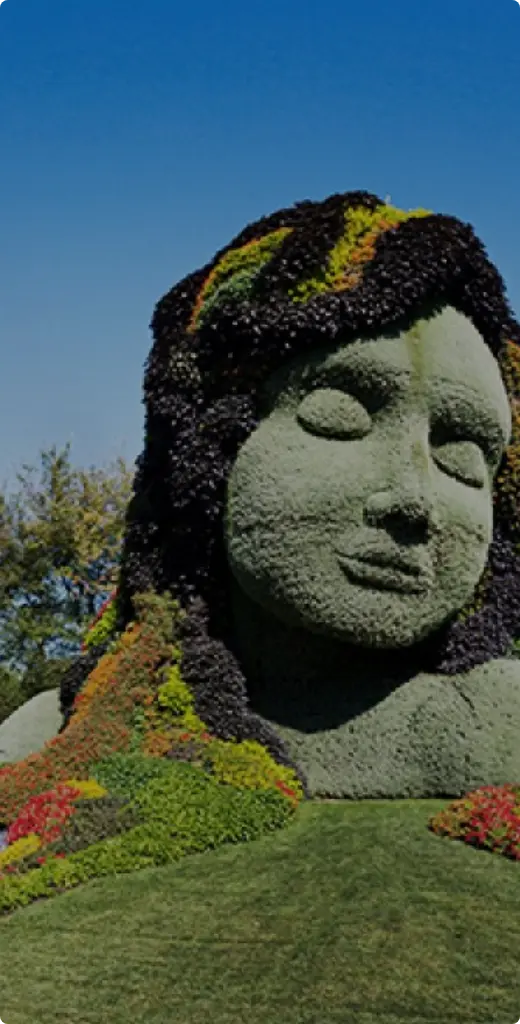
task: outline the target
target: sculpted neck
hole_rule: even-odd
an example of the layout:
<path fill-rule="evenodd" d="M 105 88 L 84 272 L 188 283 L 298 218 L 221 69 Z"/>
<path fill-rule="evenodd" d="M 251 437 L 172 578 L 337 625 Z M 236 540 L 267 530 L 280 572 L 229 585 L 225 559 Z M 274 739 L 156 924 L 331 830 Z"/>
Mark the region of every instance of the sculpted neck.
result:
<path fill-rule="evenodd" d="M 250 703 L 254 711 L 263 717 L 282 726 L 309 731 L 334 728 L 382 701 L 390 693 L 418 673 L 432 667 L 432 643 L 396 651 L 365 649 L 284 624 L 249 599 L 233 581 L 231 595 L 231 616 L 232 626 L 230 643 L 246 677 Z"/>

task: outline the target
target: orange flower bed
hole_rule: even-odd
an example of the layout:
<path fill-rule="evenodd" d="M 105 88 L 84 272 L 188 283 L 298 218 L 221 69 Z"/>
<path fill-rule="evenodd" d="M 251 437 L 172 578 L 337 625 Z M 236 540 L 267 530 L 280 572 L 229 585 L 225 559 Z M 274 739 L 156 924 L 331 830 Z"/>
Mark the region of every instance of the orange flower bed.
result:
<path fill-rule="evenodd" d="M 137 626 L 131 626 L 122 637 L 119 648 L 113 652 L 109 652 L 102 656 L 95 668 L 89 676 L 81 692 L 76 699 L 74 721 L 77 722 L 83 720 L 88 714 L 93 699 L 98 691 L 106 691 L 111 684 L 111 681 L 117 677 L 117 670 L 126 651 L 139 638 L 139 632 Z"/>
<path fill-rule="evenodd" d="M 132 735 L 132 725 L 135 708 L 154 687 L 157 667 L 168 657 L 170 645 L 165 638 L 167 633 L 151 623 L 144 622 L 137 626 L 133 625 L 122 636 L 114 653 L 101 659 L 74 703 L 77 709 L 65 731 L 45 745 L 41 752 L 0 770 L 0 824 L 9 825 L 31 797 L 50 789 L 70 778 L 88 779 L 90 766 L 99 760 L 114 753 L 128 750 Z"/>

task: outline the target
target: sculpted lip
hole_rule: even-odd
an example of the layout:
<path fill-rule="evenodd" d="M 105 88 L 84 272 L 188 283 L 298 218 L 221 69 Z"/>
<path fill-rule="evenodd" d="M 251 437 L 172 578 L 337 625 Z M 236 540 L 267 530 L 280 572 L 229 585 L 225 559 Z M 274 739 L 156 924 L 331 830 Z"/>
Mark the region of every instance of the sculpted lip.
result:
<path fill-rule="evenodd" d="M 431 576 L 425 567 L 405 558 L 397 554 L 372 552 L 364 554 L 354 555 L 340 554 L 338 561 L 341 567 L 349 576 L 355 582 L 371 584 L 381 589 L 393 590 L 405 593 L 423 593 L 428 589 L 431 582 Z"/>

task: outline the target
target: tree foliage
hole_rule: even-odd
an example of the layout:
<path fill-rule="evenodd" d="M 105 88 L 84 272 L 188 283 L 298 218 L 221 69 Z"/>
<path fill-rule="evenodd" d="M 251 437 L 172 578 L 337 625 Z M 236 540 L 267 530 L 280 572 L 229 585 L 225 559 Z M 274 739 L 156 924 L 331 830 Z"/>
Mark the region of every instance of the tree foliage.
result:
<path fill-rule="evenodd" d="M 41 451 L 37 465 L 24 465 L 17 475 L 17 488 L 11 493 L 0 493 L 0 664 L 23 675 L 26 696 L 59 683 L 59 675 L 72 656 L 77 653 L 85 626 L 114 587 L 116 582 L 127 507 L 131 492 L 133 471 L 121 456 L 104 468 L 77 468 L 71 464 L 70 445 L 59 450 L 55 447 Z"/>

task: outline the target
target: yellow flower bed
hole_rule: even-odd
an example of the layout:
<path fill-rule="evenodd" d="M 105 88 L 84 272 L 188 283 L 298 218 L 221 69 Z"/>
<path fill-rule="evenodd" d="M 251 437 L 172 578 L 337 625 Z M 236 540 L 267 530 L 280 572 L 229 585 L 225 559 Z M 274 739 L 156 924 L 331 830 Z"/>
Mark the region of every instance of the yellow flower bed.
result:
<path fill-rule="evenodd" d="M 73 779 L 69 780 L 66 780 L 65 785 L 70 786 L 70 787 L 79 791 L 80 795 L 77 799 L 94 799 L 103 797 L 107 795 L 107 790 L 94 779 L 80 780 Z"/>
<path fill-rule="evenodd" d="M 0 852 L 0 872 L 7 866 L 21 861 L 37 851 L 41 845 L 41 840 L 35 833 L 32 833 L 19 839 L 11 844 L 4 850 Z"/>

